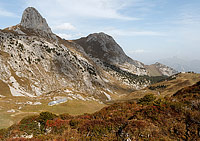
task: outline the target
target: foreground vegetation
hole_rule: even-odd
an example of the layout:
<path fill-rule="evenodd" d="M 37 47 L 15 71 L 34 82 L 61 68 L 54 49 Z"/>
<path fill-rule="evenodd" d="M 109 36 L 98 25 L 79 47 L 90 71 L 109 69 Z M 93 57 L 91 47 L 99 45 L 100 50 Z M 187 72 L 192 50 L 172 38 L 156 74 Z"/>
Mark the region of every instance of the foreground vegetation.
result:
<path fill-rule="evenodd" d="M 58 115 L 48 112 L 43 112 L 38 115 L 24 118 L 18 123 L 6 129 L 0 130 L 0 140 L 24 140 L 26 136 L 26 140 L 80 140 L 127 140 L 125 139 L 137 140 L 199 140 L 200 138 L 200 81 L 194 85 L 182 89 L 170 97 L 166 97 L 163 99 L 159 99 L 150 93 L 137 101 L 139 102 L 134 102 L 116 103 L 101 110 L 93 114 L 86 114 L 78 116 L 71 116 L 68 114 L 62 114 Z M 32 139 L 27 139 L 28 136 Z"/>

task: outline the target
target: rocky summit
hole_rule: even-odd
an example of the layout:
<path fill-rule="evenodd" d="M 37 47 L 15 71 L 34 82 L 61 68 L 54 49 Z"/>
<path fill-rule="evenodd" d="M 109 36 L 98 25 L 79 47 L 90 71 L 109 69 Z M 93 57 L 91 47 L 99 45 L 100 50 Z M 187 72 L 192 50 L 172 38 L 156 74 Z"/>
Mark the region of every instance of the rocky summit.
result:
<path fill-rule="evenodd" d="M 28 29 L 39 30 L 49 33 L 53 33 L 52 32 L 47 23 L 45 19 L 45 17 L 44 19 L 36 9 L 32 7 L 28 7 L 23 13 L 22 18 L 20 24 L 23 27 Z"/>
<path fill-rule="evenodd" d="M 155 75 L 151 75 L 150 70 L 142 63 L 132 59 L 126 55 L 122 49 L 111 36 L 104 33 L 95 33 L 85 37 L 72 41 L 65 40 L 52 33 L 52 32 L 46 21 L 35 8 L 30 7 L 24 10 L 20 24 L 1 30 L 0 31 L 0 82 L 1 86 L 0 89 L 1 95 L 5 97 L 10 96 L 15 96 L 36 97 L 46 95 L 56 94 L 73 99 L 80 98 L 78 99 L 86 100 L 90 99 L 99 100 L 104 102 L 118 97 L 122 94 L 126 94 L 137 89 L 143 88 L 165 77 L 177 73 L 174 71 L 166 71 L 172 68 L 162 66 L 162 69 L 155 67 L 153 68 L 161 73 Z"/>
<path fill-rule="evenodd" d="M 81 38 L 77 40 L 75 40 L 75 42 L 82 46 L 85 52 L 90 55 L 94 58 L 101 60 L 102 62 L 106 62 L 113 65 L 117 66 L 121 69 L 128 72 L 139 75 L 147 75 L 147 72 L 145 68 L 143 63 L 139 62 L 140 61 L 133 60 L 125 54 L 121 47 L 120 47 L 112 37 L 106 34 L 101 32 L 102 33 L 98 33 L 90 34 L 89 36 Z"/>

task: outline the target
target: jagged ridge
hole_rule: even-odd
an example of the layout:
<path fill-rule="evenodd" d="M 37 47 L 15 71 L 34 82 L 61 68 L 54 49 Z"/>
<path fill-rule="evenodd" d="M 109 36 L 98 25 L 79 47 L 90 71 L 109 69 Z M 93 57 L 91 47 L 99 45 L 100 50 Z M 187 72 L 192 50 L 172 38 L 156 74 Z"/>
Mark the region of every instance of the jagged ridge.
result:
<path fill-rule="evenodd" d="M 142 88 L 150 84 L 152 82 L 145 79 L 139 82 L 138 79 L 134 78 L 130 80 L 127 74 L 144 75 L 148 74 L 143 63 L 133 60 L 126 55 L 121 48 L 112 37 L 104 33 L 97 33 L 89 35 L 88 37 L 73 41 L 66 41 L 53 34 L 46 21 L 35 8 L 29 7 L 23 13 L 22 19 L 20 24 L 16 26 L 0 31 L 1 51 L 4 55 L 0 56 L 1 66 L 0 70 L 4 75 L 0 76 L 1 81 L 7 85 L 8 89 L 10 88 L 10 93 L 6 93 L 16 96 L 36 96 L 40 95 L 61 89 L 70 88 L 76 91 L 104 100 L 111 100 L 111 96 L 122 90 L 122 93 L 126 93 L 128 88 L 133 90 Z M 110 66 L 114 66 L 124 71 L 118 71 L 114 69 L 110 68 Z M 22 82 L 26 81 L 26 85 Z M 106 63 L 110 65 L 105 65 Z"/>

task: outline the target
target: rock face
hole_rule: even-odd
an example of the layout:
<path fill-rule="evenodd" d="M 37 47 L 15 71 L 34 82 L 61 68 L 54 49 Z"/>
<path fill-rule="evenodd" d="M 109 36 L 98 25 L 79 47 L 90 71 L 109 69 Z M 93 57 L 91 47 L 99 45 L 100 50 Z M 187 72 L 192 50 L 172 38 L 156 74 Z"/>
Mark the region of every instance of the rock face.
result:
<path fill-rule="evenodd" d="M 134 60 L 133 60 L 125 54 L 121 47 L 120 47 L 112 37 L 106 34 L 101 32 L 102 33 L 98 33 L 90 34 L 89 36 L 81 38 L 74 41 L 84 48 L 85 52 L 90 55 L 94 58 L 96 58 L 102 61 L 110 64 L 115 65 L 119 67 L 123 70 L 127 71 L 134 74 L 141 75 L 147 75 L 147 73 L 144 67 L 144 64 L 138 61 Z"/>
<path fill-rule="evenodd" d="M 156 62 L 155 65 L 157 69 L 161 72 L 161 74 L 168 76 L 170 76 L 177 73 L 179 72 L 177 71 L 172 68 L 162 64 L 158 62 Z"/>
<path fill-rule="evenodd" d="M 23 13 L 22 18 L 20 24 L 23 27 L 28 29 L 39 30 L 43 31 L 47 33 L 52 33 L 52 32 L 47 23 L 45 19 L 45 17 L 44 19 L 36 9 L 32 7 L 28 7 L 28 9 L 27 7 Z"/>
<path fill-rule="evenodd" d="M 125 61 L 125 60 L 129 59 L 126 55 L 122 49 L 115 41 L 112 37 L 106 34 L 101 32 L 102 33 L 97 33 L 91 34 L 85 38 L 81 38 L 81 39 L 74 41 L 80 44 L 88 54 L 92 55 L 93 57 L 101 59 L 103 61 L 110 63 L 116 62 L 119 63 L 124 63 Z"/>
<path fill-rule="evenodd" d="M 46 21 L 35 8 L 29 7 L 24 11 L 21 22 L 20 24 L 0 31 L 0 94 L 3 96 L 13 95 L 14 96 L 23 96 L 34 97 L 53 93 L 66 95 L 71 95 L 71 92 L 80 94 L 88 99 L 99 99 L 103 101 L 109 100 L 122 94 L 125 94 L 134 90 L 144 88 L 153 82 L 154 78 L 147 76 L 148 72 L 143 63 L 133 60 L 126 55 L 120 46 L 116 43 L 112 37 L 103 33 L 98 33 L 92 34 L 87 37 L 72 41 L 68 41 L 64 40 L 52 33 Z"/>

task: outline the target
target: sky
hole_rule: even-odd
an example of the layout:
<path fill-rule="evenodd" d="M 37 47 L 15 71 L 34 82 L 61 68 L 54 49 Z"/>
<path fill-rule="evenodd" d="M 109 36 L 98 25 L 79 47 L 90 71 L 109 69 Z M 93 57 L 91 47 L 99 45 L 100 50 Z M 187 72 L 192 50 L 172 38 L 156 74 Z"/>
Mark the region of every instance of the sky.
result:
<path fill-rule="evenodd" d="M 153 63 L 158 60 L 168 58 L 177 57 L 189 60 L 200 60 L 200 4 L 200 0 L 0 0 L 0 29 L 2 29 L 19 23 L 24 9 L 30 6 L 36 8 L 47 21 L 53 32 L 65 39 L 77 39 L 81 37 L 86 36 L 92 33 L 103 32 L 112 36 L 121 47 L 122 47 L 126 54 L 135 60 L 141 61 L 147 64 Z"/>

